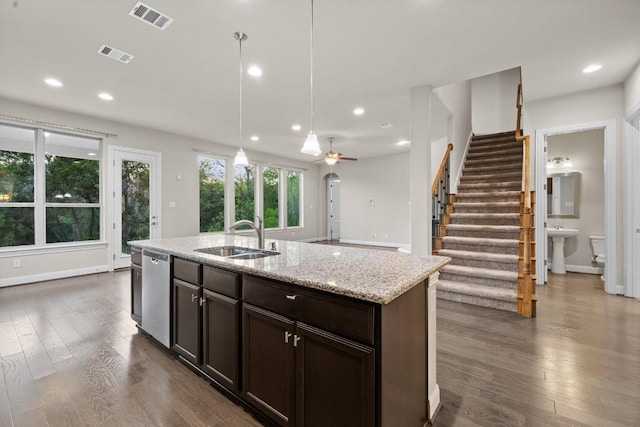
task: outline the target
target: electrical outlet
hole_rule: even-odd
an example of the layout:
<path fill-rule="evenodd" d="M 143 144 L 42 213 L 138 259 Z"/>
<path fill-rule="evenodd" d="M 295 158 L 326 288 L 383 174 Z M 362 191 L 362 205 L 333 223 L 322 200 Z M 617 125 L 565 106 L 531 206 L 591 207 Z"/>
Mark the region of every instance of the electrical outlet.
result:
<path fill-rule="evenodd" d="M 14 259 L 13 263 L 13 267 L 16 268 L 21 268 L 21 259 Z"/>
<path fill-rule="evenodd" d="M 175 208 L 176 206 L 176 202 L 169 202 L 169 207 L 171 208 Z"/>

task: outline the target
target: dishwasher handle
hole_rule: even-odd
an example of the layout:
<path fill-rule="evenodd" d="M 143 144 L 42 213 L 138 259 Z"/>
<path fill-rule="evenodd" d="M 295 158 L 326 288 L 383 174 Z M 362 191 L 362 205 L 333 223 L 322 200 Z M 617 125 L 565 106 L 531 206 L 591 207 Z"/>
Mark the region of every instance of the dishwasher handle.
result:
<path fill-rule="evenodd" d="M 156 265 L 161 261 L 163 261 L 167 262 L 169 260 L 169 256 L 170 255 L 159 252 L 158 252 L 145 249 L 143 251 L 143 256 L 146 256 L 151 258 L 151 262 Z"/>

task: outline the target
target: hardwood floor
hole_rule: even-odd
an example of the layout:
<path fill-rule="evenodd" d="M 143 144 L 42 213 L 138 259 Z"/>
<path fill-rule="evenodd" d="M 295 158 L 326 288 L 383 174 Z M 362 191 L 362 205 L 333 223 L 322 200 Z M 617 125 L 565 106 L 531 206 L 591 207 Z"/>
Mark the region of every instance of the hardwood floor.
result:
<path fill-rule="evenodd" d="M 640 426 L 640 301 L 605 295 L 598 277 L 571 273 L 566 276 L 551 275 L 549 286 L 538 288 L 539 303 L 537 319 L 525 319 L 514 314 L 445 301 L 438 301 L 438 377 L 443 405 L 435 426 L 559 426 L 580 425 L 603 426 Z M 140 334 L 129 316 L 129 271 L 123 271 L 0 289 L 0 426 L 129 426 L 133 425 L 190 426 L 258 426 L 258 422 Z"/>

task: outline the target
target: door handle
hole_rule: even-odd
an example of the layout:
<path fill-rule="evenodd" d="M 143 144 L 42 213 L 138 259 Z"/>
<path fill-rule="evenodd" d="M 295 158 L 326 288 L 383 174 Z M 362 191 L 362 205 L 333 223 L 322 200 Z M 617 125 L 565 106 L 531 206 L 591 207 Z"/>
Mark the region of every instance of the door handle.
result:
<path fill-rule="evenodd" d="M 296 335 L 294 335 L 294 340 L 293 344 L 296 348 L 298 343 L 301 339 L 302 338 Z"/>
<path fill-rule="evenodd" d="M 296 295 L 286 295 L 286 299 L 293 301 L 297 300 L 296 299 Z"/>

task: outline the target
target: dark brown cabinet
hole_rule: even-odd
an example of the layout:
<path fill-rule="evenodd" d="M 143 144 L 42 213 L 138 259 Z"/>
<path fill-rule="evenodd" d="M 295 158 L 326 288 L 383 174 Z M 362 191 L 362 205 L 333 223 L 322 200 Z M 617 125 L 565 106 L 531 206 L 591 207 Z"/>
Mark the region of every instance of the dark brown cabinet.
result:
<path fill-rule="evenodd" d="M 208 375 L 222 383 L 235 392 L 239 391 L 239 366 L 240 362 L 239 347 L 240 332 L 239 327 L 240 301 L 205 289 L 203 293 L 203 347 L 202 368 Z"/>
<path fill-rule="evenodd" d="M 141 324 L 142 308 L 142 257 L 141 250 L 137 248 L 132 248 L 131 251 L 131 317 L 136 323 Z"/>
<path fill-rule="evenodd" d="M 174 278 L 173 283 L 173 332 L 174 342 L 173 349 L 187 360 L 195 365 L 200 364 L 202 312 L 200 308 L 200 299 L 202 294 L 202 290 L 199 286 Z"/>
<path fill-rule="evenodd" d="M 325 308 L 328 317 L 334 304 L 339 304 L 342 310 L 338 317 L 354 318 L 354 324 L 337 326 L 366 341 L 368 328 L 367 315 L 373 319 L 373 314 L 356 303 L 333 301 L 331 297 L 305 292 L 294 292 L 292 287 L 245 275 L 243 317 L 243 358 L 244 394 L 247 400 L 266 414 L 281 426 L 373 426 L 375 422 L 375 411 L 374 348 L 305 324 L 298 319 L 318 315 L 319 311 L 313 309 L 300 311 L 300 307 Z M 245 302 L 257 303 L 265 308 L 256 307 Z M 295 321 L 286 315 L 298 317 Z M 321 324 L 331 321 L 319 320 Z"/>

